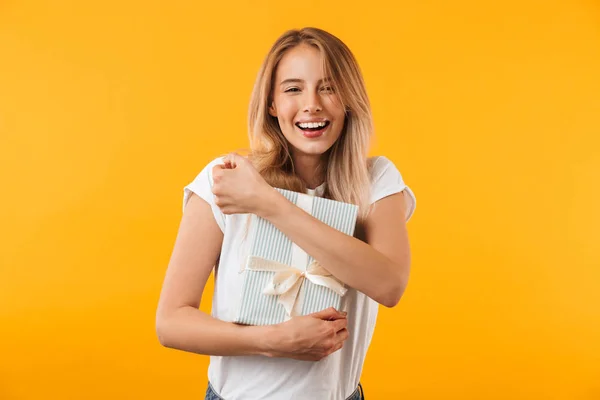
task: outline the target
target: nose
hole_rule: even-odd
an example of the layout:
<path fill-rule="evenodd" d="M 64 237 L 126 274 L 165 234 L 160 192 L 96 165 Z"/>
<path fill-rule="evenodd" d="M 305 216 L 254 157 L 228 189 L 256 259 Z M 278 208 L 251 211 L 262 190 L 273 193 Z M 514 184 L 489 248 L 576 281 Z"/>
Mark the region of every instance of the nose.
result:
<path fill-rule="evenodd" d="M 308 92 L 305 97 L 305 101 L 304 106 L 303 108 L 305 112 L 312 113 L 316 113 L 322 111 L 322 106 L 320 97 L 317 93 Z"/>

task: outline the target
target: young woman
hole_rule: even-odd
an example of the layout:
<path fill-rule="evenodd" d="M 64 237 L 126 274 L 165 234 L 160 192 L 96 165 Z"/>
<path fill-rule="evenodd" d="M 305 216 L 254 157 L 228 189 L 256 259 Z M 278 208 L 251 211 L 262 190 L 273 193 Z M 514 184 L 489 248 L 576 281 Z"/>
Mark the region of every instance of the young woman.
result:
<path fill-rule="evenodd" d="M 210 162 L 184 190 L 183 216 L 163 285 L 156 316 L 157 335 L 164 346 L 211 356 L 208 374 L 209 384 L 205 399 L 247 400 L 278 399 L 358 400 L 364 398 L 359 378 L 374 329 L 379 303 L 391 308 L 398 303 L 407 285 L 410 266 L 410 251 L 406 223 L 414 212 L 416 200 L 395 165 L 385 157 L 367 157 L 373 128 L 371 110 L 361 72 L 351 51 L 335 36 L 316 28 L 287 31 L 276 41 L 265 59 L 255 84 L 249 108 L 250 154 L 247 158 L 233 152 Z M 283 323 L 267 326 L 245 326 L 232 323 L 236 294 L 240 293 L 242 277 L 238 270 L 243 258 L 240 252 L 249 213 L 266 219 L 350 288 L 342 299 L 345 313 L 331 308 L 311 315 L 294 317 Z M 308 214 L 281 195 L 276 187 L 359 205 L 359 216 L 354 237 L 339 232 Z M 214 266 L 215 274 L 212 316 L 198 310 L 204 286 Z"/>

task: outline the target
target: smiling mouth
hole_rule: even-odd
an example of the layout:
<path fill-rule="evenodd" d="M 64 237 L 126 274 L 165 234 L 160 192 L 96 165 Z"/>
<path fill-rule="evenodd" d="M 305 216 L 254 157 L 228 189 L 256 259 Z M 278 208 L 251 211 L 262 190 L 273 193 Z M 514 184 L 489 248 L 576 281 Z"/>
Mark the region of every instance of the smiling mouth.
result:
<path fill-rule="evenodd" d="M 323 130 L 329 126 L 330 122 L 331 121 L 326 121 L 323 123 L 296 123 L 295 125 L 300 129 L 307 132 L 315 132 Z"/>

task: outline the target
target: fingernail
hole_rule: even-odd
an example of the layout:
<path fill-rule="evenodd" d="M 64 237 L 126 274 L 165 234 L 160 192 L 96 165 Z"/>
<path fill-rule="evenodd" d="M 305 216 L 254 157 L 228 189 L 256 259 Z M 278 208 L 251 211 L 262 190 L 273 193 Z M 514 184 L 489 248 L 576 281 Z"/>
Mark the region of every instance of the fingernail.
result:
<path fill-rule="evenodd" d="M 340 313 L 343 315 L 346 316 L 347 314 L 348 313 L 344 311 Z"/>

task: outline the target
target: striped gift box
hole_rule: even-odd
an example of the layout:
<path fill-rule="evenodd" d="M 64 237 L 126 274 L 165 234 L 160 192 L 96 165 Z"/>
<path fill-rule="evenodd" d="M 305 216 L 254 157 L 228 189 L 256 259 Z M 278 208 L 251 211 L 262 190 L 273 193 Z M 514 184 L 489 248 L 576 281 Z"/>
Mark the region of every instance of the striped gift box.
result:
<path fill-rule="evenodd" d="M 242 289 L 234 322 L 249 325 L 268 325 L 283 322 L 296 315 L 305 315 L 331 307 L 340 310 L 342 296 L 347 292 L 344 285 L 330 274 L 327 270 L 268 221 L 255 215 L 251 215 L 248 241 L 249 251 L 244 260 Z M 350 236 L 354 234 L 358 210 L 358 206 L 351 204 L 282 189 L 275 188 L 289 200 L 324 223 Z"/>

